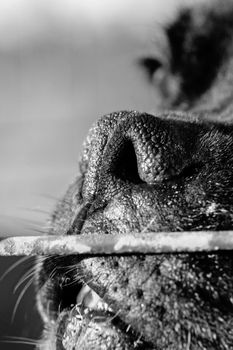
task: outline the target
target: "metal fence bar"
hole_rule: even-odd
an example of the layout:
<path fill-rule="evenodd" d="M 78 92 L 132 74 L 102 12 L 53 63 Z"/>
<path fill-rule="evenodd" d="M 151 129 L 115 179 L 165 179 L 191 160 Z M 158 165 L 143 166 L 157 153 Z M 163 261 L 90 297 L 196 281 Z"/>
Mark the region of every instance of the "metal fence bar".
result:
<path fill-rule="evenodd" d="M 176 253 L 185 252 L 211 252 L 223 250 L 233 250 L 233 231 L 187 231 L 182 232 L 153 232 L 137 234 L 118 235 L 96 234 L 73 236 L 27 236 L 3 238 L 0 241 L 0 256 L 39 255 L 48 255 L 53 254 L 64 255 L 73 254 L 89 256 L 103 255 L 142 254 Z"/>

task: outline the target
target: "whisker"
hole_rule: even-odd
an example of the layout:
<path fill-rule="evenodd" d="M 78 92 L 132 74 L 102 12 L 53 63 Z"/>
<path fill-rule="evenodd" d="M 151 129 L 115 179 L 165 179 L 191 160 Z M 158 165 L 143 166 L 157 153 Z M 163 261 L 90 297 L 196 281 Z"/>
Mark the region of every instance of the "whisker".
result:
<path fill-rule="evenodd" d="M 155 221 L 155 217 L 153 218 L 149 221 L 149 222 L 144 228 L 141 232 L 142 233 L 146 233 L 149 228 L 153 223 Z"/>
<path fill-rule="evenodd" d="M 49 234 L 49 231 L 45 229 L 44 230 L 35 228 L 32 228 L 34 232 L 41 233 L 39 234 L 45 235 Z"/>
<path fill-rule="evenodd" d="M 57 202 L 60 198 L 52 195 L 46 194 L 37 194 L 37 196 L 49 199 L 51 199 Z"/>
<path fill-rule="evenodd" d="M 142 334 L 140 334 L 136 341 L 134 343 L 134 347 L 136 347 L 140 344 L 142 343 L 142 339 L 141 341 L 142 337 Z"/>
<path fill-rule="evenodd" d="M 51 279 L 53 279 L 53 278 L 57 271 L 57 267 L 54 267 L 54 268 L 50 273 L 48 277 L 47 281 Z"/>
<path fill-rule="evenodd" d="M 22 257 L 22 258 L 18 260 L 13 264 L 4 272 L 0 278 L 0 282 L 1 281 L 11 272 L 20 265 L 26 261 L 28 261 L 33 258 L 29 256 L 25 256 L 27 257 Z"/>
<path fill-rule="evenodd" d="M 29 278 L 32 277 L 34 278 L 35 273 L 36 269 L 37 268 L 33 266 L 33 267 L 22 276 L 14 288 L 13 293 L 15 293 L 20 286 Z"/>
<path fill-rule="evenodd" d="M 65 284 L 65 286 L 71 286 L 77 283 L 81 284 L 82 282 L 83 284 L 83 279 L 85 276 L 86 275 L 81 275 L 80 277 L 80 275 L 76 277 L 70 282 Z"/>
<path fill-rule="evenodd" d="M 26 220 L 33 225 L 40 227 L 43 226 L 43 222 L 39 221 L 39 220 L 25 219 L 26 222 Z"/>
<path fill-rule="evenodd" d="M 2 216 L 10 219 L 15 222 L 18 222 L 26 224 L 35 224 L 36 222 L 36 221 L 32 220 L 28 218 L 13 216 L 9 214 L 9 215 L 3 214 L 5 215 L 0 215 Z M 37 220 L 37 222 L 37 224 L 38 222 Z"/>
<path fill-rule="evenodd" d="M 48 214 L 49 216 L 50 212 L 51 211 L 48 211 L 38 208 L 20 207 L 18 209 L 22 211 L 32 212 L 36 212 L 44 214 Z"/>
<path fill-rule="evenodd" d="M 38 345 L 40 342 L 40 341 L 35 339 L 24 337 L 12 336 L 8 336 L 10 337 L 4 337 L 7 339 L 2 339 L 1 338 L 0 343 L 19 344 L 22 344 L 34 346 Z"/>
<path fill-rule="evenodd" d="M 13 323 L 15 316 L 17 310 L 20 302 L 28 289 L 32 283 L 34 279 L 35 278 L 31 278 L 25 285 L 23 289 L 19 295 L 15 304 L 12 315 L 11 322 Z"/>

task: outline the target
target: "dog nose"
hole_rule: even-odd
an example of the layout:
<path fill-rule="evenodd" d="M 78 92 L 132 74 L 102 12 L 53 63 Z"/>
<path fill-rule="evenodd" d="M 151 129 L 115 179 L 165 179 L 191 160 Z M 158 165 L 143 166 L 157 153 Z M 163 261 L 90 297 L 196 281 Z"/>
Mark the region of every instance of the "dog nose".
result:
<path fill-rule="evenodd" d="M 103 117 L 91 130 L 84 147 L 83 154 L 80 164 L 81 172 L 84 179 L 82 190 L 83 201 L 90 202 L 100 195 L 107 197 L 111 197 L 123 188 L 127 186 L 138 185 L 142 184 L 153 185 L 179 173 L 188 161 L 192 147 L 192 138 L 189 138 L 190 130 L 183 130 L 186 136 L 182 137 L 182 131 L 185 127 L 185 122 L 183 128 L 175 123 L 171 123 L 169 119 L 163 119 L 147 114 L 141 114 L 137 112 L 122 112 Z M 195 126 L 192 130 L 192 134 L 195 134 Z"/>

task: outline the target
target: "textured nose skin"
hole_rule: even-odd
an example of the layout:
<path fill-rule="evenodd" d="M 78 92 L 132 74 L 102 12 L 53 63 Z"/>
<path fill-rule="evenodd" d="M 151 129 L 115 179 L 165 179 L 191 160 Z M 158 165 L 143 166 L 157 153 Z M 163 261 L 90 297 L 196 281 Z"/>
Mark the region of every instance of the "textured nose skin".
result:
<path fill-rule="evenodd" d="M 129 186 L 133 184 L 145 184 L 152 185 L 177 175 L 189 164 L 198 136 L 198 126 L 194 120 L 192 128 L 181 120 L 174 123 L 174 118 L 166 117 L 161 118 L 147 114 L 141 114 L 138 112 L 119 112 L 104 117 L 97 122 L 91 130 L 88 136 L 84 147 L 83 154 L 80 164 L 81 172 L 84 177 L 82 192 L 83 199 L 87 202 L 91 202 L 98 197 L 103 197 L 106 199 L 116 194 L 122 187 Z"/>

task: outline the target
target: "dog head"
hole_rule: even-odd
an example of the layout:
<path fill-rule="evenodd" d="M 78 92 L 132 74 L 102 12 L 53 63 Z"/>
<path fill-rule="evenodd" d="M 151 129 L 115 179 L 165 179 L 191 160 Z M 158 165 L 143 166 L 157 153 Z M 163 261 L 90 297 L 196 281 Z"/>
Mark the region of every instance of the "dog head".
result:
<path fill-rule="evenodd" d="M 56 235 L 104 233 L 108 235 L 122 235 L 133 232 L 147 232 L 194 230 L 227 230 L 233 228 L 233 171 L 233 127 L 230 121 L 232 86 L 231 74 L 233 33 L 233 8 L 226 2 L 222 9 L 219 2 L 215 8 L 199 8 L 182 11 L 177 20 L 164 29 L 171 56 L 169 64 L 164 65 L 155 58 L 143 57 L 140 61 L 153 83 L 161 87 L 159 93 L 166 108 L 173 108 L 172 112 L 161 112 L 153 116 L 135 111 L 114 113 L 101 118 L 90 131 L 85 142 L 80 162 L 80 175 L 69 188 L 65 196 L 58 205 L 52 217 L 51 233 Z M 75 256 L 57 257 L 48 257 L 38 262 L 38 305 L 47 328 L 39 349 L 120 349 L 229 349 L 233 343 L 232 323 L 233 301 L 232 255 L 227 253 L 209 254 L 194 253 L 190 254 L 163 254 L 155 256 L 130 256 L 81 259 Z"/>

